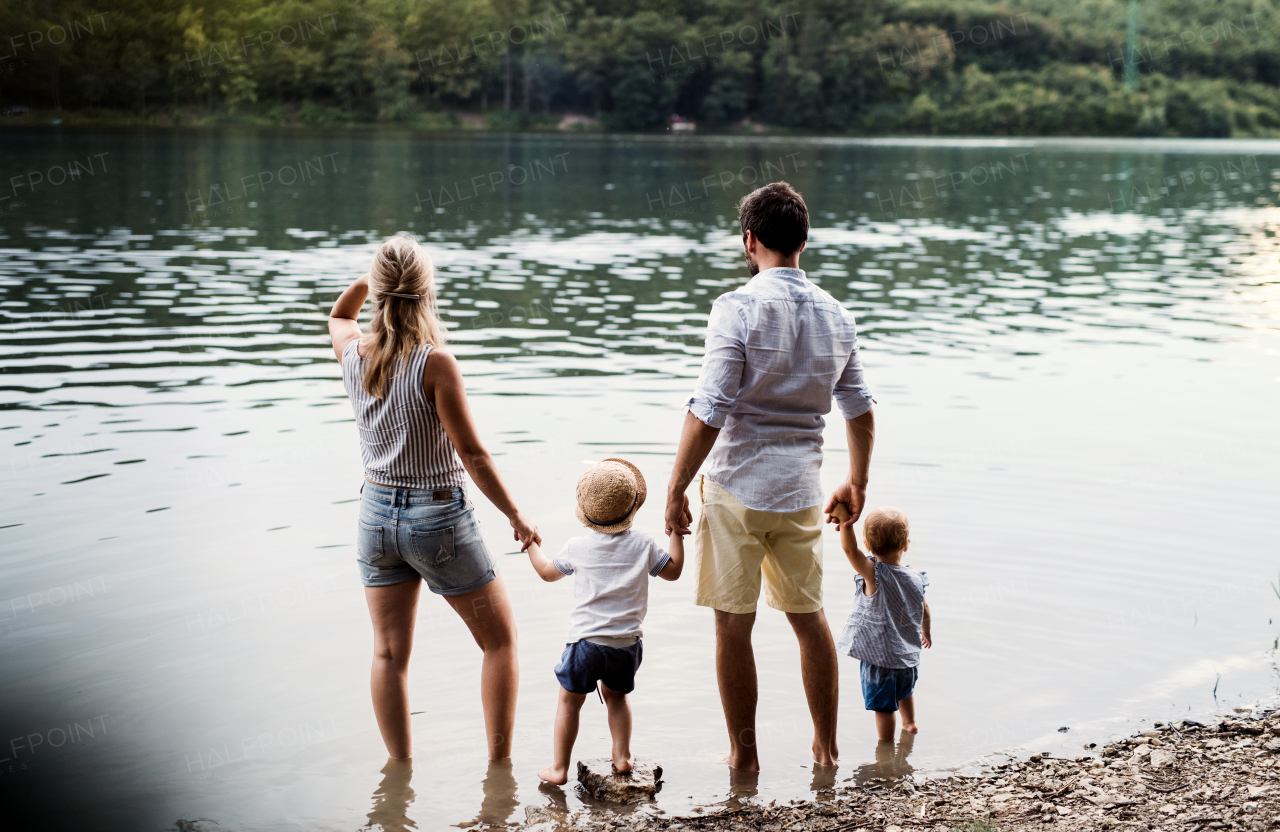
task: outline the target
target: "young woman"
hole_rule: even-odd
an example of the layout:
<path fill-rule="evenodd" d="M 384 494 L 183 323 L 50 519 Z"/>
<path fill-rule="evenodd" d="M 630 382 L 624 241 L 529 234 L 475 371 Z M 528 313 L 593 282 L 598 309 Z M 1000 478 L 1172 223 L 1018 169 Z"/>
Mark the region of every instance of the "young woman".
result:
<path fill-rule="evenodd" d="M 410 758 L 412 751 L 406 678 L 420 588 L 424 579 L 432 592 L 444 597 L 467 625 L 483 653 L 481 693 L 491 761 L 510 757 L 518 681 L 516 630 L 503 579 L 497 576 L 466 493 L 464 471 L 509 520 L 522 549 L 541 541 L 537 527 L 519 512 L 476 433 L 457 360 L 443 349 L 444 328 L 436 312 L 433 263 L 425 250 L 411 237 L 399 236 L 387 240 L 376 254 L 371 270 L 344 291 L 330 313 L 329 330 L 359 431 L 364 473 L 357 536 L 357 559 L 374 628 L 375 644 L 371 681 L 373 703 L 381 733 L 391 758 Z M 356 316 L 372 290 L 373 316 L 369 332 L 362 334 Z"/>

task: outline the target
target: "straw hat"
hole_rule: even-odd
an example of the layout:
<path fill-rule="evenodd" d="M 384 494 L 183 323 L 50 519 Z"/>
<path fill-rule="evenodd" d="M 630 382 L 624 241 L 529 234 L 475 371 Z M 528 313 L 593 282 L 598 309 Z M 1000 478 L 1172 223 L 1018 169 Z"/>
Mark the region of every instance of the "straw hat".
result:
<path fill-rule="evenodd" d="M 629 529 L 636 513 L 644 503 L 647 495 L 645 479 L 638 468 L 625 460 L 611 458 L 592 466 L 578 481 L 576 516 L 587 528 L 607 534 L 617 534 Z"/>

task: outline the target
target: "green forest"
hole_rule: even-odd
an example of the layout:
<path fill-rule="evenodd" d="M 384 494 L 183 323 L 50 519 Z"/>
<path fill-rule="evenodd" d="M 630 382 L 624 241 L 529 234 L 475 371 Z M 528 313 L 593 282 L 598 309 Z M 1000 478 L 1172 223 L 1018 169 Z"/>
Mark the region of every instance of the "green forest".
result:
<path fill-rule="evenodd" d="M 608 0 L 197 0 L 111 0 L 59 3 L 5 0 L 0 9 L 0 120 L 180 124 L 229 122 L 302 125 L 398 123 L 422 129 L 482 128 L 502 130 L 589 129 L 654 132 L 695 126 L 698 131 L 766 131 L 856 135 L 1057 135 L 1237 137 L 1280 135 L 1280 22 L 1267 5 L 1246 0 L 1067 0 L 991 3 L 974 0 Z"/>

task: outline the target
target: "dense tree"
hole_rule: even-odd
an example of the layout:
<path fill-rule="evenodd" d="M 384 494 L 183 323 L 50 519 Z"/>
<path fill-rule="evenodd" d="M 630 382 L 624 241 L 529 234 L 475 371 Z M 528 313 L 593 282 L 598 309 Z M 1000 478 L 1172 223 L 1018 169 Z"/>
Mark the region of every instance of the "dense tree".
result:
<path fill-rule="evenodd" d="M 1280 129 L 1280 19 L 1255 0 L 1167 0 L 1144 4 L 1137 52 L 1126 51 L 1128 0 L 1010 0 L 1006 4 L 976 0 L 575 0 L 188 0 L 180 5 L 159 0 L 8 0 L 0 6 L 0 109 L 22 106 L 44 111 L 125 111 L 149 120 L 240 119 L 319 124 L 367 120 L 445 126 L 467 113 L 483 115 L 491 126 L 514 129 L 551 126 L 566 111 L 598 117 L 607 129 L 658 130 L 677 114 L 721 130 L 749 119 L 786 129 L 849 133 L 945 133 L 1212 136 L 1275 135 Z M 1136 89 L 1125 85 L 1125 65 L 1131 56 L 1139 72 Z"/>

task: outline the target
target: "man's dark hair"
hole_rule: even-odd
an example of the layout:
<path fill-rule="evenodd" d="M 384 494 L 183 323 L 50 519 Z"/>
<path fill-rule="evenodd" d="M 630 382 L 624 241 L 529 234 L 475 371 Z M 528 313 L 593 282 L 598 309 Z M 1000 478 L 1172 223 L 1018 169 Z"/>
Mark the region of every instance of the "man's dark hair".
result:
<path fill-rule="evenodd" d="M 763 246 L 788 256 L 796 252 L 807 239 L 809 227 L 809 216 L 806 204 L 800 194 L 787 183 L 779 181 L 760 188 L 743 197 L 737 206 L 744 239 L 747 231 L 751 231 Z"/>

